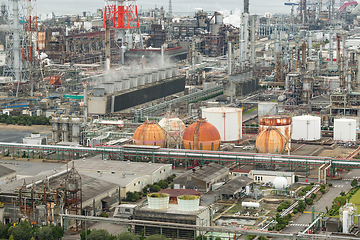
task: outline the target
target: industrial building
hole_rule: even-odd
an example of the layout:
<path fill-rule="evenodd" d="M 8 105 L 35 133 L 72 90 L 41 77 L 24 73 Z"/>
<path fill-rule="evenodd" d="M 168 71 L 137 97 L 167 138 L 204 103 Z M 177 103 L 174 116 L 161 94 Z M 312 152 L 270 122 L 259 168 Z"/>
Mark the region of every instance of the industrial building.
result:
<path fill-rule="evenodd" d="M 210 191 L 213 184 L 220 182 L 224 182 L 228 180 L 229 176 L 229 169 L 221 165 L 215 163 L 211 163 L 203 166 L 197 166 L 181 175 L 176 177 L 174 180 L 174 189 L 192 189 L 196 190 L 200 192 L 206 192 Z"/>
<path fill-rule="evenodd" d="M 251 178 L 254 183 L 262 184 L 263 183 L 270 183 L 268 182 L 274 183 L 275 178 L 279 176 L 283 176 L 286 177 L 287 183 L 289 185 L 295 183 L 295 174 L 291 172 L 277 172 L 273 171 L 255 170 L 251 170 L 249 173 L 248 177 Z"/>
<path fill-rule="evenodd" d="M 246 188 L 253 189 L 252 184 L 253 180 L 250 178 L 242 176 L 237 177 L 233 178 L 232 179 L 225 183 L 214 191 L 216 193 L 216 197 L 219 199 L 234 199 L 232 200 L 240 199 L 245 196 L 246 192 Z"/>

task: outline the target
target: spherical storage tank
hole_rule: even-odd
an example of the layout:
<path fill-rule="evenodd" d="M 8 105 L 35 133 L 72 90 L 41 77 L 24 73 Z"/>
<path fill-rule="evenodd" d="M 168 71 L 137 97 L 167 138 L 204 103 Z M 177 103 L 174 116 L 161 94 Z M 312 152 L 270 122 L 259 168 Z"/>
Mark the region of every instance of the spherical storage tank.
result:
<path fill-rule="evenodd" d="M 200 198 L 199 196 L 191 195 L 182 195 L 177 197 L 178 206 L 178 210 L 183 211 L 195 211 L 199 210 L 199 206 Z"/>
<path fill-rule="evenodd" d="M 190 125 L 185 131 L 183 135 L 183 143 L 185 149 L 206 150 L 212 150 L 217 151 L 219 147 L 221 140 L 220 134 L 216 127 L 210 123 L 203 119 L 199 119 L 198 121 Z M 193 146 L 196 142 L 195 147 Z"/>
<path fill-rule="evenodd" d="M 354 119 L 335 119 L 334 122 L 334 140 L 337 141 L 346 141 L 344 142 L 351 141 L 356 141 L 356 120 Z"/>
<path fill-rule="evenodd" d="M 271 127 L 259 133 L 256 140 L 256 148 L 257 152 L 264 153 L 281 154 L 285 149 L 286 140 L 284 138 L 281 134 L 280 131 Z"/>
<path fill-rule="evenodd" d="M 275 189 L 279 190 L 284 189 L 286 188 L 288 183 L 287 184 L 287 180 L 286 177 L 281 176 L 277 176 L 274 180 L 273 183 L 273 187 L 274 185 Z"/>
<path fill-rule="evenodd" d="M 238 108 L 232 108 L 220 107 L 218 108 L 208 108 L 202 109 L 202 117 L 206 119 L 210 123 L 214 125 L 219 131 L 221 137 L 221 141 L 226 142 L 230 142 L 237 141 L 242 138 L 242 109 Z"/>
<path fill-rule="evenodd" d="M 291 124 L 292 120 L 291 117 L 283 116 L 264 116 L 259 118 L 259 132 L 260 132 L 267 129 L 271 127 L 275 129 L 278 129 L 281 133 L 288 141 L 291 135 Z"/>
<path fill-rule="evenodd" d="M 150 195 L 149 193 L 147 197 L 148 201 L 148 208 L 151 209 L 166 209 L 168 208 L 169 200 L 170 195 L 165 193 L 151 193 Z"/>
<path fill-rule="evenodd" d="M 166 146 L 166 135 L 164 131 L 160 126 L 155 123 L 145 121 L 145 123 L 138 127 L 134 133 L 133 138 L 133 143 L 137 145 L 148 145 L 164 147 Z"/>
<path fill-rule="evenodd" d="M 292 117 L 292 134 L 291 138 L 294 140 L 298 140 L 311 141 L 320 140 L 321 138 L 321 118 L 319 117 L 307 115 L 301 115 L 303 116 L 298 116 Z"/>
<path fill-rule="evenodd" d="M 164 117 L 164 118 L 160 120 L 158 124 L 161 128 L 165 130 L 166 133 L 172 136 L 176 136 L 181 135 L 181 134 L 186 128 L 185 124 L 183 122 L 180 118 L 174 117 Z"/>

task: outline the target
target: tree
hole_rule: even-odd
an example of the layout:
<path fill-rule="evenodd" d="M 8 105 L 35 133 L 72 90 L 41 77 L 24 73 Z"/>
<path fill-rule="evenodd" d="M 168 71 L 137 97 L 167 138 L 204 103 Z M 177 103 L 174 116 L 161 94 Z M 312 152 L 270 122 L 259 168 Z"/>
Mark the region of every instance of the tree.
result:
<path fill-rule="evenodd" d="M 56 240 L 61 239 L 63 237 L 64 233 L 64 229 L 60 226 L 56 226 L 52 224 L 51 223 L 50 227 L 52 231 L 53 239 Z"/>
<path fill-rule="evenodd" d="M 353 187 L 357 186 L 358 182 L 356 179 L 353 179 L 351 183 L 352 188 Z"/>
<path fill-rule="evenodd" d="M 38 240 L 50 240 L 54 239 L 53 237 L 52 230 L 51 228 L 47 226 L 44 226 L 38 229 L 37 230 L 34 235 L 35 235 L 35 239 Z"/>
<path fill-rule="evenodd" d="M 91 232 L 87 237 L 88 240 L 114 240 L 117 238 L 113 236 L 106 230 L 102 229 L 95 229 L 91 231 Z"/>
<path fill-rule="evenodd" d="M 12 235 L 14 240 L 28 240 L 32 238 L 31 228 L 30 224 L 26 221 L 23 221 L 18 224 L 9 228 L 9 232 L 11 236 Z"/>
<path fill-rule="evenodd" d="M 340 194 L 341 196 L 345 196 L 347 194 L 343 191 L 341 191 Z"/>
<path fill-rule="evenodd" d="M 139 236 L 129 232 L 124 232 L 120 234 L 117 238 L 117 240 L 139 240 L 140 238 Z"/>
<path fill-rule="evenodd" d="M 269 239 L 264 236 L 261 236 L 257 239 L 260 240 L 266 240 Z"/>
<path fill-rule="evenodd" d="M 165 236 L 158 234 L 154 235 L 153 235 L 146 238 L 146 240 L 167 240 L 167 238 Z"/>

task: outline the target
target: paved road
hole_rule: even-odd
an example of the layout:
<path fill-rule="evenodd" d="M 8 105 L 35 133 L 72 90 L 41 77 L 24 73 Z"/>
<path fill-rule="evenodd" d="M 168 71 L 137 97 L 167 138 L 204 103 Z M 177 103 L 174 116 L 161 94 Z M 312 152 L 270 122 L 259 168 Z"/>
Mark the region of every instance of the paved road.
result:
<path fill-rule="evenodd" d="M 315 211 L 326 212 L 326 205 L 331 209 L 332 202 L 335 197 L 340 196 L 340 192 L 343 191 L 348 192 L 351 188 L 351 181 L 347 180 L 330 180 L 329 183 L 331 182 L 333 185 L 328 192 L 319 199 L 315 204 Z M 282 231 L 284 233 L 296 233 L 301 231 L 305 229 L 305 225 L 309 224 L 311 221 L 311 213 L 304 213 L 291 224 Z M 350 171 L 346 176 L 345 174 L 344 179 L 351 179 L 355 176 L 360 176 L 360 169 Z M 310 206 L 305 212 L 311 212 L 311 207 Z M 280 239 L 282 238 L 277 238 Z"/>

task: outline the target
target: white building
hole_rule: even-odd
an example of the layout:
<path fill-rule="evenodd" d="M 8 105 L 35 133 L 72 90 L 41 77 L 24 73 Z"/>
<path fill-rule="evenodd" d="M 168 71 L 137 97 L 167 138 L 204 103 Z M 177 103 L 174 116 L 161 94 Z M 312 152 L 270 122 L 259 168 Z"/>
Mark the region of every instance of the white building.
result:
<path fill-rule="evenodd" d="M 153 184 L 161 180 L 165 179 L 173 174 L 172 165 L 168 164 L 141 162 L 120 161 L 102 160 L 100 155 L 88 159 L 75 161 L 75 167 L 79 173 L 106 181 L 117 184 L 120 188 L 120 194 L 122 198 L 126 198 L 126 192 L 135 192 L 133 191 L 141 192 L 144 187 L 149 184 Z"/>
<path fill-rule="evenodd" d="M 258 170 L 251 170 L 249 173 L 248 177 L 251 178 L 254 182 L 255 183 L 266 183 L 270 182 L 273 183 L 274 179 L 278 176 L 282 176 L 286 177 L 288 184 L 292 184 L 295 183 L 295 174 L 292 172 L 278 172 L 274 171 Z"/>

